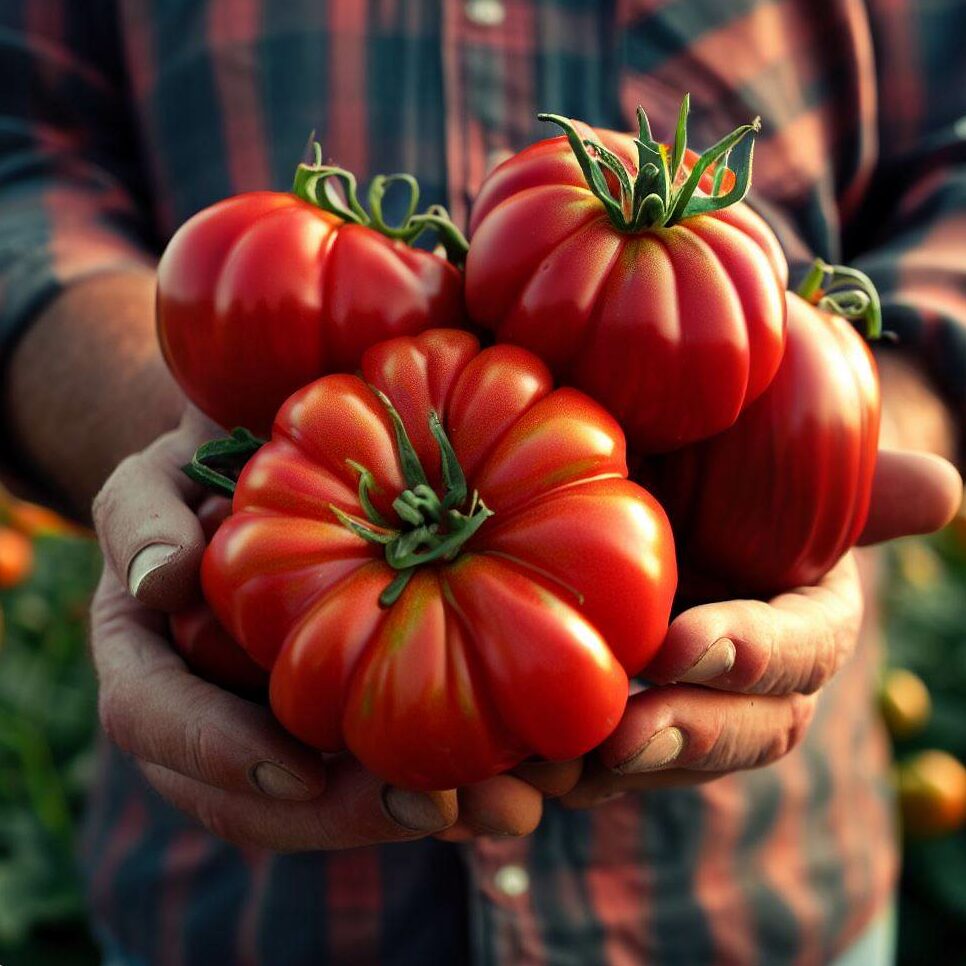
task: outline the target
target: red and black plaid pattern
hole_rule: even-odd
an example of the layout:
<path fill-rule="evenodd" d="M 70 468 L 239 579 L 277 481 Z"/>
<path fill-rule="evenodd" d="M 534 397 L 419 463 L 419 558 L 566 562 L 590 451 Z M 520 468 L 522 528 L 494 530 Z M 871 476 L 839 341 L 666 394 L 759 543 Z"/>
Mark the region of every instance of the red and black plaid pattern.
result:
<path fill-rule="evenodd" d="M 489 166 L 547 132 L 534 118 L 539 109 L 579 117 L 595 125 L 630 129 L 636 104 L 646 104 L 657 132 L 671 132 L 682 91 L 692 91 L 694 143 L 707 143 L 757 113 L 765 123 L 755 161 L 753 201 L 777 229 L 792 262 L 802 265 L 814 254 L 866 268 L 884 295 L 886 323 L 930 368 L 961 414 L 966 406 L 966 123 L 963 3 L 952 0 L 285 0 L 3 0 L 0 4 L 0 335 L 8 348 L 46 302 L 81 276 L 151 262 L 178 223 L 231 192 L 287 185 L 313 129 L 329 155 L 365 179 L 375 173 L 409 169 L 419 175 L 427 201 L 444 203 L 462 221 Z M 583 964 L 824 963 L 861 931 L 889 894 L 895 870 L 884 744 L 871 716 L 874 657 L 867 647 L 828 689 L 806 743 L 779 765 L 693 788 L 636 794 L 583 814 L 549 806 L 542 827 L 528 840 L 460 845 L 426 842 L 324 855 L 279 856 L 236 850 L 200 832 L 163 804 L 118 755 L 105 751 L 85 847 L 92 909 L 110 964 L 436 963 Z"/>

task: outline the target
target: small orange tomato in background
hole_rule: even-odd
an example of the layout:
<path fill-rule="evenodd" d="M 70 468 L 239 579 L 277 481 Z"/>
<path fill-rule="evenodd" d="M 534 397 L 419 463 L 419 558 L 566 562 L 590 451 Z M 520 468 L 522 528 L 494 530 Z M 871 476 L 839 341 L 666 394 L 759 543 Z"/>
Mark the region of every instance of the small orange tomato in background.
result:
<path fill-rule="evenodd" d="M 30 540 L 21 533 L 8 527 L 0 527 L 0 588 L 7 588 L 15 586 L 23 582 L 30 574 L 33 568 L 33 548 Z"/>
<path fill-rule="evenodd" d="M 68 520 L 55 511 L 45 506 L 15 497 L 6 487 L 0 485 L 0 526 L 9 527 L 30 538 L 42 535 L 94 536 L 91 531 Z"/>
<path fill-rule="evenodd" d="M 956 758 L 941 750 L 926 750 L 901 763 L 898 770 L 899 798 L 905 832 L 918 837 L 936 836 L 955 831 L 966 824 L 966 767 Z"/>
<path fill-rule="evenodd" d="M 932 705 L 929 690 L 921 677 L 906 668 L 893 668 L 888 671 L 883 680 L 880 692 L 880 708 L 888 728 L 893 737 L 900 740 L 910 738 L 923 730 L 931 717 Z"/>

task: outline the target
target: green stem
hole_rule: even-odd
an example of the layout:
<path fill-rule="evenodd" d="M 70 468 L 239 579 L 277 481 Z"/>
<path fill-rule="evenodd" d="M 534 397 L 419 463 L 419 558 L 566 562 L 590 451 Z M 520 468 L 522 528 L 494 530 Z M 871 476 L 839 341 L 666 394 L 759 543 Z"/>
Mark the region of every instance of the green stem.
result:
<path fill-rule="evenodd" d="M 852 321 L 862 320 L 865 325 L 865 338 L 871 341 L 882 337 L 882 315 L 880 298 L 873 282 L 865 273 L 850 267 L 832 265 L 816 258 L 797 290 L 797 294 L 824 311 L 841 316 Z M 826 276 L 830 280 L 825 284 Z"/>
<path fill-rule="evenodd" d="M 238 476 L 248 460 L 265 442 L 246 429 L 240 427 L 234 429 L 229 436 L 204 443 L 195 452 L 190 463 L 182 467 L 182 471 L 191 479 L 218 494 L 229 497 L 233 496 Z"/>
<path fill-rule="evenodd" d="M 638 155 L 638 170 L 633 182 L 625 162 L 597 142 L 582 139 L 571 121 L 555 114 L 539 114 L 538 118 L 558 125 L 566 135 L 589 188 L 603 205 L 613 225 L 620 231 L 634 233 L 656 228 L 671 227 L 688 218 L 717 211 L 735 204 L 744 198 L 750 186 L 754 139 L 760 129 L 760 118 L 739 127 L 701 154 L 681 186 L 677 184 L 687 147 L 687 121 L 691 101 L 686 93 L 680 107 L 673 144 L 670 149 L 654 140 L 648 118 L 642 107 L 638 108 L 639 131 L 635 143 Z M 716 166 L 711 195 L 696 194 L 702 177 L 712 166 Z M 736 159 L 732 170 L 735 176 L 732 188 L 723 195 L 719 192 L 733 151 Z M 616 196 L 607 178 L 607 171 L 617 180 Z"/>
<path fill-rule="evenodd" d="M 435 231 L 450 261 L 459 267 L 464 264 L 468 247 L 468 241 L 441 205 L 431 205 L 422 213 L 417 213 L 420 193 L 418 182 L 410 173 L 378 175 L 372 179 L 367 193 L 368 213 L 358 198 L 358 187 L 354 174 L 338 166 L 322 164 L 321 144 L 314 142 L 314 162 L 298 164 L 291 191 L 299 198 L 347 222 L 372 229 L 391 239 L 411 246 L 427 231 Z M 404 185 L 409 192 L 404 216 L 398 225 L 388 225 L 383 213 L 383 201 L 390 187 L 395 184 Z M 341 184 L 344 200 L 328 185 L 331 180 Z"/>
<path fill-rule="evenodd" d="M 372 474 L 359 464 L 349 460 L 349 465 L 360 474 L 360 503 L 368 519 L 363 521 L 330 504 L 330 509 L 340 523 L 361 539 L 384 546 L 385 558 L 390 567 L 399 572 L 380 597 L 382 606 L 389 606 L 400 597 L 417 567 L 441 560 L 452 560 L 492 514 L 475 492 L 470 497 L 465 475 L 437 414 L 431 411 L 428 418 L 430 431 L 439 446 L 441 470 L 445 492 L 442 498 L 429 485 L 426 473 L 398 412 L 386 395 L 374 387 L 370 387 L 386 409 L 393 427 L 400 464 L 408 488 L 394 500 L 392 506 L 400 522 L 397 528 L 389 527 L 372 504 L 369 493 L 376 486 Z"/>

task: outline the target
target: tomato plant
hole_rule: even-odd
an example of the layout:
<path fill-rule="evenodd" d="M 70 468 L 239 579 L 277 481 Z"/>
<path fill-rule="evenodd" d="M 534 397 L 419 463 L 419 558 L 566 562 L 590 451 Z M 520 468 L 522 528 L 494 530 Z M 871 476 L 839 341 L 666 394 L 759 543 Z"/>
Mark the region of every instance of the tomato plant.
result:
<path fill-rule="evenodd" d="M 454 261 L 461 261 L 467 243 L 439 205 L 417 215 L 419 187 L 410 175 L 378 176 L 370 183 L 368 213 L 358 199 L 355 179 L 349 172 L 321 163 L 321 152 L 316 144 L 316 164 L 298 167 L 292 194 L 264 191 L 243 194 L 220 202 L 193 216 L 174 234 L 158 266 L 157 320 L 160 344 L 169 367 L 190 400 L 226 429 L 240 424 L 266 436 L 276 411 L 289 394 L 323 373 L 356 369 L 363 351 L 375 341 L 436 326 L 460 324 L 463 312 L 462 273 L 450 260 L 411 246 L 426 230 L 436 230 Z M 383 198 L 393 184 L 409 191 L 407 214 L 400 226 L 389 226 L 383 216 Z M 329 182 L 342 183 L 345 200 L 338 199 Z"/>
<path fill-rule="evenodd" d="M 206 550 L 202 570 L 205 595 L 225 627 L 271 675 L 270 698 L 276 717 L 298 738 L 329 753 L 348 749 L 376 774 L 403 786 L 438 790 L 481 780 L 536 754 L 548 759 L 574 758 L 597 745 L 617 725 L 628 695 L 628 677 L 646 665 L 665 635 L 676 579 L 672 536 L 663 510 L 645 490 L 627 479 L 624 436 L 615 420 L 593 400 L 571 388 L 555 389 L 545 364 L 521 348 L 502 344 L 482 351 L 469 332 L 438 330 L 378 344 L 363 355 L 361 375 L 329 375 L 293 394 L 276 417 L 271 440 L 252 457 L 238 479 L 231 514 Z"/>
<path fill-rule="evenodd" d="M 783 351 L 787 265 L 775 235 L 742 201 L 749 185 L 755 123 L 740 127 L 700 156 L 686 150 L 687 96 L 681 108 L 673 149 L 654 142 L 644 109 L 639 109 L 639 137 L 591 129 L 555 115 L 540 115 L 563 128 L 565 135 L 529 147 L 497 168 L 484 184 L 471 214 L 471 246 L 466 265 L 466 301 L 471 317 L 504 341 L 519 344 L 541 355 L 559 380 L 576 386 L 604 404 L 619 420 L 633 449 L 659 453 L 724 430 L 771 383 Z M 733 173 L 726 164 L 732 148 L 736 158 Z"/>
<path fill-rule="evenodd" d="M 878 445 L 880 395 L 876 366 L 867 344 L 844 315 L 867 318 L 873 338 L 881 325 L 877 296 L 868 279 L 856 272 L 817 264 L 802 290 L 819 301 L 818 307 L 795 293 L 788 293 L 788 341 L 779 371 L 768 390 L 725 433 L 654 460 L 644 471 L 674 523 L 682 566 L 682 589 L 691 597 L 764 595 L 817 582 L 857 540 L 867 519 Z M 834 278 L 827 293 L 817 287 L 828 269 Z"/>

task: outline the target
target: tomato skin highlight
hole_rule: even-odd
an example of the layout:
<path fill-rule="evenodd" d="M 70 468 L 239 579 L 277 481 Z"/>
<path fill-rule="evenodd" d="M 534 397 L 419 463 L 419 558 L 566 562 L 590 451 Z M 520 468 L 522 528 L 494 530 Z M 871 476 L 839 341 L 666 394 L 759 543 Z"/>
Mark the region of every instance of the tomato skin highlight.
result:
<path fill-rule="evenodd" d="M 326 752 L 350 751 L 379 776 L 405 788 L 437 789 L 461 786 L 507 770 L 531 754 L 559 760 L 577 757 L 598 744 L 617 725 L 628 696 L 628 679 L 650 660 L 665 636 L 676 580 L 673 540 L 665 512 L 647 491 L 628 481 L 624 439 L 617 422 L 596 403 L 571 388 L 554 390 L 545 364 L 519 347 L 502 345 L 483 350 L 468 332 L 436 330 L 379 344 L 363 355 L 362 376 L 327 375 L 292 395 L 278 413 L 271 440 L 254 455 L 238 479 L 231 516 L 221 525 L 205 554 L 202 570 L 205 595 L 224 626 L 271 675 L 270 698 L 276 717 L 298 738 Z M 384 393 L 398 412 L 432 489 L 442 495 L 446 482 L 439 443 L 430 431 L 430 413 L 435 412 L 467 479 L 466 504 L 492 510 L 455 557 L 419 564 L 396 602 L 382 607 L 380 597 L 397 575 L 382 544 L 369 542 L 343 525 L 331 507 L 363 523 L 368 516 L 359 494 L 360 467 L 371 474 L 370 503 L 391 528 L 406 530 L 392 503 L 409 485 L 388 411 L 371 387 Z"/>
<path fill-rule="evenodd" d="M 494 332 L 499 341 L 516 343 L 542 356 L 559 382 L 572 384 L 603 404 L 620 421 L 632 449 L 641 453 L 665 452 L 725 430 L 767 388 L 780 363 L 784 341 L 787 264 L 776 238 L 763 220 L 742 202 L 717 212 L 691 217 L 674 226 L 625 233 L 612 226 L 601 203 L 589 189 L 565 136 L 533 144 L 497 168 L 484 183 L 472 212 L 470 249 L 466 266 L 466 303 L 471 319 Z M 638 166 L 632 136 L 575 125 L 620 157 L 633 178 Z M 689 169 L 698 156 L 688 150 L 684 164 Z M 711 189 L 710 171 L 700 182 L 703 191 Z"/>
<path fill-rule="evenodd" d="M 442 325 L 459 325 L 463 317 L 462 273 L 444 258 L 391 239 L 371 228 L 346 222 L 291 194 L 263 191 L 234 196 L 203 210 L 183 224 L 171 239 L 158 266 L 157 316 L 159 341 L 168 366 L 187 395 L 200 409 L 225 428 L 242 425 L 266 437 L 279 406 L 292 392 L 325 373 L 356 370 L 364 350 L 377 341 Z"/>
<path fill-rule="evenodd" d="M 651 461 L 642 474 L 662 500 L 674 524 L 681 561 L 683 593 L 691 599 L 742 596 L 765 597 L 794 587 L 814 584 L 856 543 L 868 516 L 878 445 L 880 394 L 876 365 L 865 341 L 845 319 L 823 312 L 793 293 L 788 293 L 788 341 L 780 369 L 766 393 L 744 412 L 732 428 L 718 436 Z"/>

